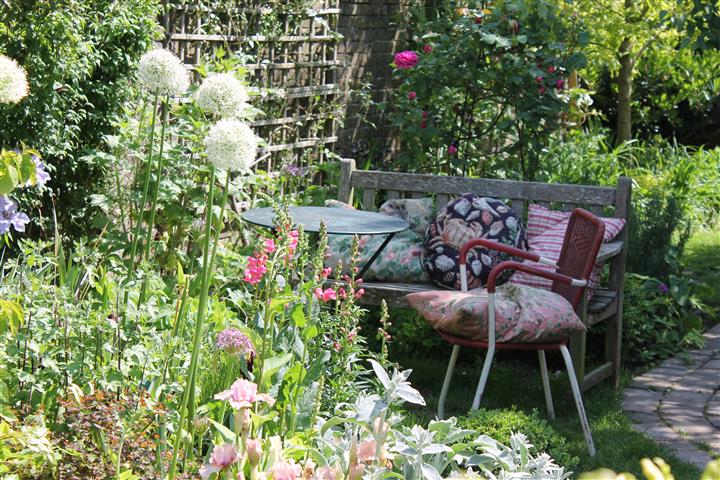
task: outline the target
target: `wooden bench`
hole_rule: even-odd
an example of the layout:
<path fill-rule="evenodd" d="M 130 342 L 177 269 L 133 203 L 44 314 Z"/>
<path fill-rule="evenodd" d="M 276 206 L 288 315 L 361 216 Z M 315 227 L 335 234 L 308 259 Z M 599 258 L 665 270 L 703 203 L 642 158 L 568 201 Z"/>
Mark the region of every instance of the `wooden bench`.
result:
<path fill-rule="evenodd" d="M 374 211 L 385 199 L 434 197 L 436 205 L 443 206 L 451 199 L 468 192 L 504 200 L 525 221 L 528 203 L 535 203 L 551 208 L 568 211 L 576 207 L 582 207 L 600 216 L 628 219 L 630 211 L 631 183 L 628 178 L 620 177 L 616 188 L 503 180 L 357 170 L 353 159 L 342 159 L 337 200 L 352 204 L 354 195 L 361 197 L 359 204 L 365 210 Z M 621 345 L 623 294 L 628 228 L 627 224 L 616 240 L 603 245 L 598 257 L 598 263 L 609 261 L 609 274 L 607 284 L 597 289 L 589 302 L 583 302 L 579 314 L 589 329 L 601 321 L 607 321 L 605 345 L 605 362 L 586 374 L 585 355 L 586 334 L 580 334 L 571 339 L 570 347 L 579 381 L 584 391 L 611 376 L 616 388 L 619 384 Z M 363 285 L 366 292 L 361 302 L 378 306 L 383 299 L 391 307 L 409 307 L 403 298 L 407 293 L 440 288 L 434 285 L 366 281 Z"/>

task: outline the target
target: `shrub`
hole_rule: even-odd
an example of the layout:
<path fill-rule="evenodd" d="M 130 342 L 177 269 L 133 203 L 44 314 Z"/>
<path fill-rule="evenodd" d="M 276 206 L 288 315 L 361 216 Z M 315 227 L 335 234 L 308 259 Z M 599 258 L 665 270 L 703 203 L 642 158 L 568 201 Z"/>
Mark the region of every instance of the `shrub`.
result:
<path fill-rule="evenodd" d="M 120 112 L 128 87 L 126 79 L 138 57 L 150 47 L 156 31 L 157 2 L 153 0 L 130 0 L 121 2 L 110 0 L 61 0 L 53 2 L 4 2 L 0 14 L 0 51 L 16 60 L 27 69 L 30 86 L 30 97 L 15 105 L 0 106 L 0 138 L 7 149 L 23 144 L 34 146 L 55 171 L 50 185 L 57 195 L 58 215 L 66 233 L 76 235 L 92 226 L 85 215 L 89 195 L 94 192 L 103 178 L 102 166 L 88 164 L 80 159 L 84 151 L 100 144 L 106 134 L 111 132 L 113 118 Z M 34 206 L 42 208 L 45 219 L 52 218 L 52 205 L 48 197 L 41 201 L 34 198 Z"/>
<path fill-rule="evenodd" d="M 412 29 L 416 40 L 407 47 L 422 53 L 407 53 L 409 61 L 402 62 L 404 57 L 396 55 L 396 78 L 401 82 L 393 100 L 392 124 L 396 127 L 403 144 L 395 165 L 405 170 L 520 177 L 532 180 L 538 169 L 538 158 L 553 132 L 559 128 L 568 109 L 570 94 L 566 89 L 569 73 L 584 65 L 585 57 L 577 47 L 584 44 L 586 38 L 581 27 L 574 19 L 563 15 L 555 3 L 544 1 L 479 2 L 475 9 L 461 8 L 454 2 L 442 2 L 435 13 L 437 20 L 425 21 L 423 13 L 413 12 L 419 22 Z"/>
<path fill-rule="evenodd" d="M 465 416 L 458 419 L 459 425 L 463 428 L 476 430 L 480 434 L 487 435 L 501 443 L 507 443 L 513 433 L 520 432 L 527 436 L 529 441 L 538 452 L 545 452 L 555 459 L 559 464 L 571 469 L 578 465 L 579 459 L 570 453 L 565 438 L 560 434 L 534 409 L 530 414 L 513 408 L 509 409 L 480 409 L 472 412 Z"/>
<path fill-rule="evenodd" d="M 653 363 L 668 357 L 677 352 L 689 347 L 700 346 L 702 342 L 703 315 L 706 309 L 693 295 L 694 284 L 690 279 L 672 275 L 668 285 L 656 279 L 636 274 L 627 274 L 626 278 L 624 302 L 623 355 L 625 361 L 635 365 Z"/>

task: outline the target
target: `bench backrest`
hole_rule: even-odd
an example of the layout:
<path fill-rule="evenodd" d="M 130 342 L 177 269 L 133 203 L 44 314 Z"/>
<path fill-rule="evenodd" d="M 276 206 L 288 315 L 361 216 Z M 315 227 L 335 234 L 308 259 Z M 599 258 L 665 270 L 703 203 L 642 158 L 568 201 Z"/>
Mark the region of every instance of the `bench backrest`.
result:
<path fill-rule="evenodd" d="M 631 182 L 627 177 L 619 177 L 616 188 L 606 187 L 518 181 L 390 172 L 357 170 L 353 159 L 342 159 L 341 164 L 341 171 L 338 195 L 338 200 L 352 204 L 353 194 L 361 194 L 361 205 L 364 210 L 375 210 L 382 200 L 396 198 L 419 198 L 429 196 L 435 197 L 437 206 L 443 206 L 447 201 L 464 193 L 472 192 L 482 196 L 497 198 L 506 201 L 521 218 L 526 218 L 526 210 L 528 203 L 534 203 L 561 210 L 569 211 L 576 207 L 582 207 L 598 215 L 627 219 L 629 214 Z"/>

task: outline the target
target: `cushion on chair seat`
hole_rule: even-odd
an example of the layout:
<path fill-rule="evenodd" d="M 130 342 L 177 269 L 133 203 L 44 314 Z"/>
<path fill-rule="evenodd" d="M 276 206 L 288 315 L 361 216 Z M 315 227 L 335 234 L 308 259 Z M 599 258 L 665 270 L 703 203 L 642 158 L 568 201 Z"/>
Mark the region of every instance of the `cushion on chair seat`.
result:
<path fill-rule="evenodd" d="M 497 288 L 495 301 L 496 315 L 496 343 L 537 343 L 559 341 L 575 333 L 585 331 L 586 328 L 566 299 L 555 293 L 522 285 L 506 284 Z M 488 293 L 484 288 L 467 292 L 449 291 L 426 291 L 409 294 L 405 297 L 409 304 L 414 308 L 437 330 L 474 340 L 488 340 Z"/>

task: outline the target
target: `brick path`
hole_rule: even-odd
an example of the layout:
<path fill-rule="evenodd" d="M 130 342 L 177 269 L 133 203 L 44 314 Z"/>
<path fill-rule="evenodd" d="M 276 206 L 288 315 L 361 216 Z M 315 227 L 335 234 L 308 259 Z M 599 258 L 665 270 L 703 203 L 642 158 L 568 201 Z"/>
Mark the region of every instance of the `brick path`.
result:
<path fill-rule="evenodd" d="M 627 415 L 634 421 L 636 429 L 674 450 L 678 458 L 694 465 L 701 469 L 714 457 L 720 456 L 720 323 L 704 334 L 706 344 L 703 349 L 689 352 L 690 363 L 679 357 L 666 360 L 653 370 L 634 378 L 630 386 L 624 390 L 622 406 Z"/>

